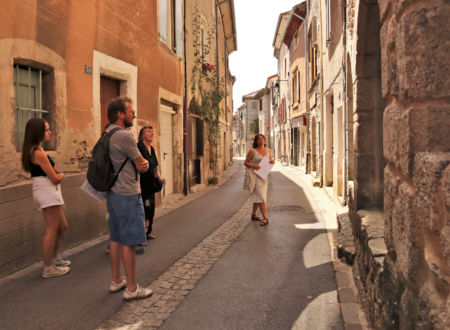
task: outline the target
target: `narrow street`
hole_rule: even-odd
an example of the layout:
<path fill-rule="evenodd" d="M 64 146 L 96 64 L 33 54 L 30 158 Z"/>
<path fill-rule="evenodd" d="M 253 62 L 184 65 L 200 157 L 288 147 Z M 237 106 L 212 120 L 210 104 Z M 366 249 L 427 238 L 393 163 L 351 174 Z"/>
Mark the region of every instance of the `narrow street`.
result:
<path fill-rule="evenodd" d="M 316 217 L 303 189 L 275 169 L 270 176 L 268 211 L 270 222 L 268 227 L 261 227 L 258 222 L 252 222 L 242 234 L 199 283 L 193 291 L 163 325 L 162 329 L 288 329 L 294 326 L 295 329 L 343 329 L 330 254 L 330 248 L 324 223 Z"/>
<path fill-rule="evenodd" d="M 143 285 L 153 287 L 153 282 L 186 255 L 197 249 L 204 239 L 215 234 L 220 240 L 222 225 L 236 218 L 243 233 L 229 241 L 231 245 L 219 258 L 213 258 L 212 266 L 203 277 L 198 276 L 197 283 L 178 306 L 164 312 L 167 319 L 162 325 L 162 329 L 298 329 L 308 328 L 313 323 L 315 329 L 343 329 L 325 225 L 316 217 L 303 189 L 276 169 L 271 173 L 269 193 L 269 226 L 261 227 L 255 222 L 248 224 L 249 211 L 248 192 L 242 189 L 243 172 L 239 169 L 227 182 L 193 201 L 157 219 L 154 229 L 159 238 L 150 242 L 144 254 L 137 258 L 139 282 Z M 119 327 L 131 322 L 121 321 L 120 315 L 130 309 L 152 308 L 154 301 L 146 300 L 126 304 L 122 299 L 122 294 L 109 294 L 108 287 L 110 278 L 109 261 L 105 253 L 106 241 L 72 256 L 73 266 L 71 273 L 65 277 L 41 280 L 39 270 L 33 271 L 22 277 L 1 284 L 0 295 L 5 303 L 0 310 L 0 328 L 5 329 L 92 329 L 98 327 Z M 143 312 L 141 319 L 145 327 L 162 323 L 149 320 L 156 314 Z M 211 248 L 216 249 L 217 242 L 213 239 Z M 155 299 L 160 296 L 155 288 Z"/>

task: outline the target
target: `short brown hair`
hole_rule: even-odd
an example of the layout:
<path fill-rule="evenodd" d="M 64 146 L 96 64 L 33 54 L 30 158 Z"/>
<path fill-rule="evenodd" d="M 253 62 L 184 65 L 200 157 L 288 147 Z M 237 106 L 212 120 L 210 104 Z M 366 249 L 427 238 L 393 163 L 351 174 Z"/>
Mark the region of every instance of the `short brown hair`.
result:
<path fill-rule="evenodd" d="M 126 113 L 126 107 L 125 103 L 132 103 L 131 99 L 127 97 L 115 97 L 109 104 L 107 110 L 107 116 L 109 123 L 115 123 L 118 119 L 118 112 Z"/>

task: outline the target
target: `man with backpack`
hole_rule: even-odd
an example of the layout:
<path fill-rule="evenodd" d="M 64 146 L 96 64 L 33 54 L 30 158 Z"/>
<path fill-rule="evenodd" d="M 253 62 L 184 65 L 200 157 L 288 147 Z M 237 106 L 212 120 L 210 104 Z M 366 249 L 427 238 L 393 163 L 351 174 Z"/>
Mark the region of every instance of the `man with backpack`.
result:
<path fill-rule="evenodd" d="M 144 209 L 140 193 L 139 172 L 146 172 L 149 167 L 148 161 L 143 158 L 137 147 L 135 138 L 128 129 L 133 126 L 133 121 L 135 117 L 131 99 L 124 97 L 119 97 L 112 100 L 108 105 L 107 114 L 109 124 L 105 131 L 104 140 L 108 146 L 102 150 L 107 150 L 105 158 L 109 156 L 108 163 L 112 164 L 113 174 L 109 184 L 113 186 L 108 191 L 107 186 L 101 190 L 107 190 L 107 207 L 109 215 L 110 239 L 110 257 L 112 273 L 112 281 L 110 285 L 110 292 L 117 292 L 124 288 L 124 300 L 143 299 L 152 295 L 152 290 L 141 287 L 136 283 L 135 245 L 146 242 Z M 122 277 L 120 267 L 120 258 L 121 254 L 126 277 Z M 89 175 L 96 172 L 89 167 L 88 174 L 88 181 L 97 184 L 94 179 L 90 179 Z M 96 151 L 94 147 L 92 166 L 95 167 Z M 101 169 L 100 163 L 97 156 L 97 170 Z"/>

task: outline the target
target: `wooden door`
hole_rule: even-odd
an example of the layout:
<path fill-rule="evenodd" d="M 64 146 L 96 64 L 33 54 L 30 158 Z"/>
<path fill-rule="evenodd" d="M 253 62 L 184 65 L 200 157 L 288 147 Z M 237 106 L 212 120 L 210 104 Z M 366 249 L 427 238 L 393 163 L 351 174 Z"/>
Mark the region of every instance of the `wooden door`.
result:
<path fill-rule="evenodd" d="M 111 100 L 120 95 L 120 81 L 105 76 L 101 76 L 100 87 L 100 91 L 101 113 L 101 132 L 103 132 L 105 127 L 108 122 L 107 115 L 107 109 L 109 104 Z"/>

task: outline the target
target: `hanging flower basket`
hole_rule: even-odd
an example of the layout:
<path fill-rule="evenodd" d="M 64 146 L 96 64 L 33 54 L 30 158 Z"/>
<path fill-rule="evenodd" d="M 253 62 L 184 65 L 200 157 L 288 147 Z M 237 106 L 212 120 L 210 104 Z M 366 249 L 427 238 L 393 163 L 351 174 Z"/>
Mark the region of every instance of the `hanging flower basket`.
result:
<path fill-rule="evenodd" d="M 202 65 L 202 70 L 203 74 L 207 75 L 210 72 L 214 72 L 215 70 L 215 66 L 207 62 L 203 62 Z"/>

